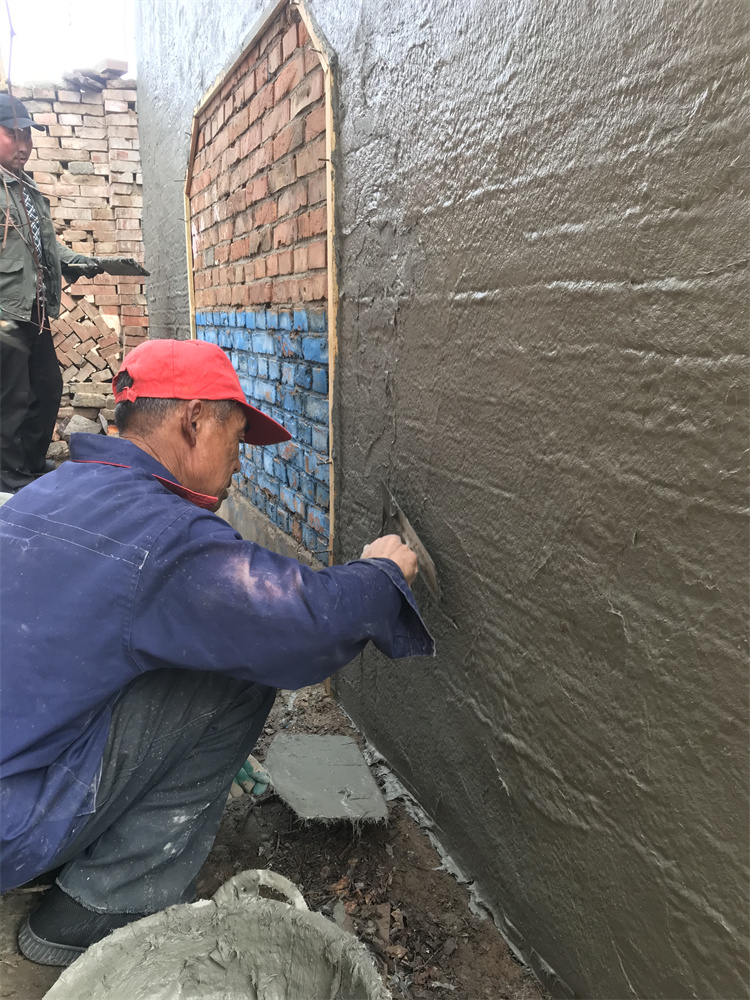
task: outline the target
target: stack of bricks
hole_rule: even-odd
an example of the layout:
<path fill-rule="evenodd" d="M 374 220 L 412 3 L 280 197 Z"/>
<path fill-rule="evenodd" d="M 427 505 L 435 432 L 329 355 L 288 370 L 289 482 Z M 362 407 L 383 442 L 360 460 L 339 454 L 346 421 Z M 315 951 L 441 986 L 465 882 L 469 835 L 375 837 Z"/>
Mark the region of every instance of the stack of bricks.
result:
<path fill-rule="evenodd" d="M 226 348 L 250 401 L 286 426 L 293 436 L 289 444 L 263 448 L 246 446 L 237 482 L 242 493 L 276 525 L 327 564 L 329 540 L 329 411 L 328 407 L 326 121 L 323 69 L 308 34 L 293 5 L 285 6 L 255 41 L 209 102 L 196 114 L 197 138 L 190 173 L 189 194 L 197 336 Z"/>
<path fill-rule="evenodd" d="M 36 123 L 46 126 L 46 133 L 34 133 L 34 148 L 26 168 L 49 201 L 59 240 L 73 250 L 86 255 L 132 257 L 143 263 L 144 253 L 141 228 L 142 186 L 137 125 L 135 82 L 121 79 L 125 64 L 114 70 L 105 66 L 99 89 L 80 89 L 74 85 L 46 84 L 14 88 L 14 94 L 23 100 Z M 110 421 L 112 417 L 111 396 L 108 385 L 127 351 L 147 337 L 148 323 L 143 277 L 101 275 L 91 279 L 83 278 L 63 289 L 60 318 L 51 322 L 56 351 L 63 371 L 64 391 L 58 422 L 58 437 L 74 414 L 89 416 L 98 409 Z M 82 395 L 88 401 L 105 399 L 105 406 L 80 406 Z"/>

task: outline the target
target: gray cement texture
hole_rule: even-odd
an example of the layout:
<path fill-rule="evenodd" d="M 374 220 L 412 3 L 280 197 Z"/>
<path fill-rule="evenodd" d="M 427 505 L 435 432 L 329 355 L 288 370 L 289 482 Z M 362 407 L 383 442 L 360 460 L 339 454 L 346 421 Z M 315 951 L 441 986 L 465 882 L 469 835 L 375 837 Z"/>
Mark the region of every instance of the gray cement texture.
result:
<path fill-rule="evenodd" d="M 747 995 L 750 836 L 747 672 L 748 570 L 747 224 L 744 212 L 748 11 L 742 0 L 587 5 L 568 2 L 456 3 L 451 0 L 309 0 L 308 6 L 334 58 L 338 358 L 334 385 L 337 559 L 353 557 L 381 528 L 380 480 L 386 479 L 435 561 L 443 589 L 441 610 L 422 602 L 439 649 L 436 660 L 393 664 L 370 652 L 341 674 L 335 686 L 349 711 L 430 815 L 441 840 L 488 900 L 506 937 L 560 995 L 723 998 Z M 156 0 L 136 6 L 140 25 L 139 86 L 151 324 L 157 335 L 187 332 L 182 192 L 192 108 L 258 14 L 259 3 Z"/>
<path fill-rule="evenodd" d="M 355 742 L 348 737 L 339 735 L 310 735 L 278 734 L 270 746 L 265 762 L 275 792 L 301 819 L 323 821 L 349 820 L 355 824 L 387 821 L 388 811 L 383 796 Z"/>

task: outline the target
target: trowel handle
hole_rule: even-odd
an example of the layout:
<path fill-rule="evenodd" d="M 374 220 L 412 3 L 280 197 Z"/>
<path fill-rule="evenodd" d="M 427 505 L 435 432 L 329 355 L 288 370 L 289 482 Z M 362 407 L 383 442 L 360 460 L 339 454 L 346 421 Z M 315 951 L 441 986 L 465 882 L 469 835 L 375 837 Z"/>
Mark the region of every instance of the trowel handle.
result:
<path fill-rule="evenodd" d="M 217 906 L 228 905 L 244 897 L 260 898 L 260 887 L 264 886 L 273 890 L 283 897 L 297 910 L 307 911 L 308 907 L 299 889 L 287 878 L 273 871 L 256 869 L 243 871 L 226 882 L 215 892 L 212 898 Z"/>

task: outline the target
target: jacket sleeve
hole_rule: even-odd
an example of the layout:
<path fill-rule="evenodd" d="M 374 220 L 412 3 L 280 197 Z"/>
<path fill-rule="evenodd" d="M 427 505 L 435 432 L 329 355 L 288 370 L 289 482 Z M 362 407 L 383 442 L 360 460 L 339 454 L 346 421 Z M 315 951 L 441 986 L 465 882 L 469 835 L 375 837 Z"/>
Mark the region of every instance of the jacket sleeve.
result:
<path fill-rule="evenodd" d="M 65 269 L 67 265 L 72 265 L 89 263 L 91 258 L 73 251 L 58 240 L 56 243 L 58 258 L 61 264 L 61 268 Z"/>
<path fill-rule="evenodd" d="M 434 654 L 434 643 L 420 616 L 413 595 L 397 565 L 388 559 L 360 560 L 316 571 L 245 540 L 219 518 L 208 514 L 192 521 L 186 533 L 154 547 L 142 567 L 133 605 L 129 642 L 134 665 L 141 670 L 167 666 L 218 671 L 277 687 L 294 688 L 316 683 L 350 662 L 371 640 L 380 651 L 392 658 Z"/>

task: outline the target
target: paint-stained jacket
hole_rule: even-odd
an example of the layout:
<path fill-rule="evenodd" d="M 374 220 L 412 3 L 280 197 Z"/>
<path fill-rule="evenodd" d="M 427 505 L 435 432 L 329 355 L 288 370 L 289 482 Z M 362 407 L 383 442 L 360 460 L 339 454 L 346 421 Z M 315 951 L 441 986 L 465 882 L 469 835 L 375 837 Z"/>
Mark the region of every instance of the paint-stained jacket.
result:
<path fill-rule="evenodd" d="M 195 504 L 201 500 L 179 486 L 156 460 L 127 440 L 84 434 L 71 437 L 72 460 L 19 492 L 0 509 L 0 685 L 0 823 L 0 877 L 3 890 L 19 885 L 44 869 L 80 829 L 94 805 L 100 763 L 108 734 L 111 706 L 121 688 L 144 671 L 167 667 L 217 671 L 276 687 L 295 688 L 320 681 L 355 657 L 370 640 L 389 657 L 432 655 L 434 649 L 401 571 L 390 559 L 364 560 L 315 571 L 243 539 L 224 520 Z"/>
<path fill-rule="evenodd" d="M 0 307 L 3 319 L 29 322 L 36 299 L 37 271 L 32 249 L 33 243 L 23 205 L 21 186 L 18 176 L 0 167 Z M 23 183 L 28 188 L 39 218 L 42 241 L 47 307 L 47 314 L 56 319 L 60 311 L 62 269 L 68 264 L 79 264 L 89 262 L 90 258 L 74 252 L 58 242 L 51 217 L 49 201 L 37 187 L 30 175 L 23 173 Z"/>

